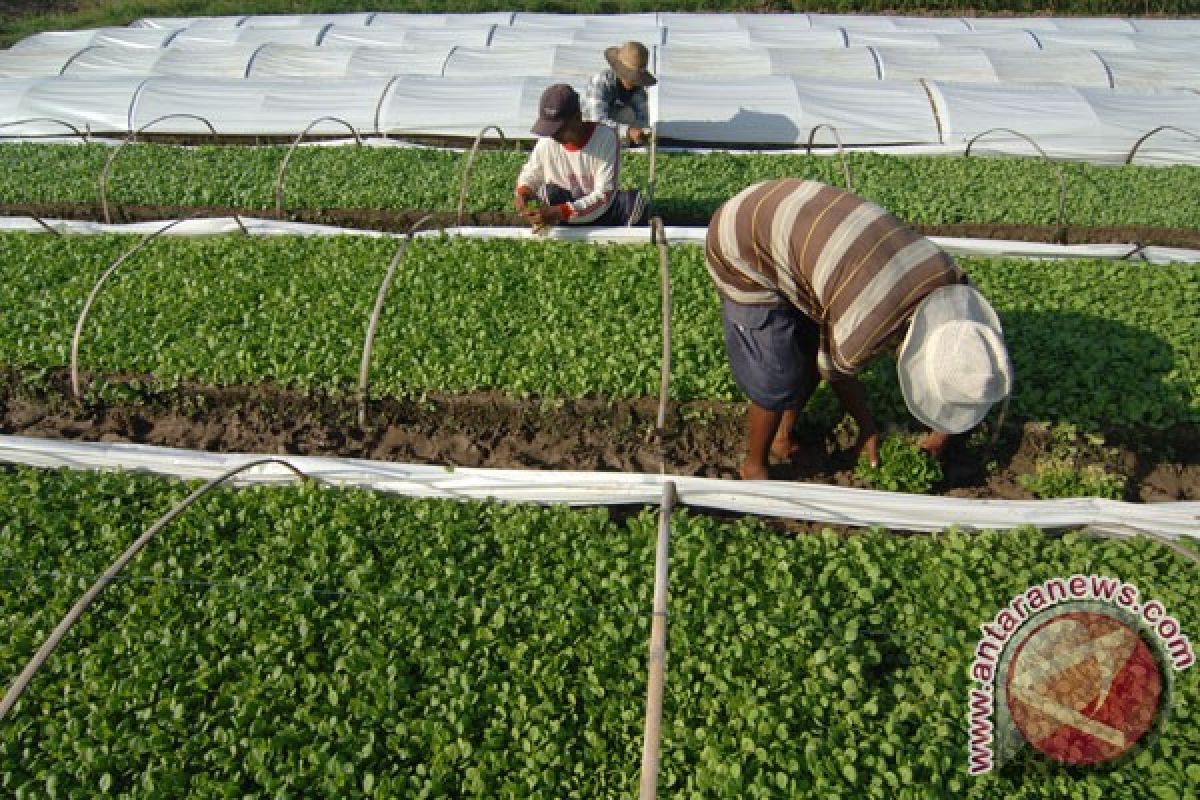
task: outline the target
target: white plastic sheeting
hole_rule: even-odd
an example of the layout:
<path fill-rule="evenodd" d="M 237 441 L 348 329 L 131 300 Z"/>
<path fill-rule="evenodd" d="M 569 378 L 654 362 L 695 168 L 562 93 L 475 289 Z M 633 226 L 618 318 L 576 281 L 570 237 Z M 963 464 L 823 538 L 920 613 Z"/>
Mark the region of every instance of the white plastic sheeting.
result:
<path fill-rule="evenodd" d="M 1005 530 L 1031 525 L 1050 529 L 1084 527 L 1126 535 L 1143 532 L 1169 539 L 1200 537 L 1200 502 L 1137 504 L 1093 498 L 1038 501 L 991 500 L 912 495 L 823 485 L 774 481 L 736 481 L 675 475 L 468 468 L 410 464 L 343 458 L 288 456 L 283 459 L 310 478 L 328 486 L 360 488 L 422 498 L 572 505 L 659 504 L 665 481 L 674 481 L 682 505 L 853 527 L 881 526 L 894 530 L 936 531 L 955 526 L 969 530 Z M 0 462 L 47 468 L 136 471 L 189 480 L 211 480 L 240 465 L 263 458 L 263 454 L 222 454 L 143 445 L 75 442 L 0 435 Z M 295 484 L 296 475 L 281 465 L 272 463 L 250 468 L 232 480 L 237 486 Z"/>
<path fill-rule="evenodd" d="M 338 26 L 332 26 L 325 31 L 320 40 L 321 46 L 382 46 L 386 47 L 443 45 L 448 47 L 456 45 L 482 47 L 488 46 L 494 26 L 487 25 L 446 29 L 411 27 L 413 28 L 375 26 L 363 28 Z"/>
<path fill-rule="evenodd" d="M 63 75 L 86 78 L 167 75 L 193 77 L 300 78 L 417 75 L 471 78 L 549 76 L 585 78 L 605 66 L 600 49 L 580 44 L 495 47 L 409 41 L 405 44 L 356 44 L 357 37 L 326 38 L 321 45 L 268 43 L 249 43 L 204 47 L 133 48 L 93 45 L 78 51 L 0 50 L 0 77 L 27 77 Z M 887 79 L 896 80 L 938 79 L 986 83 L 1053 83 L 1095 87 L 1115 86 L 1135 91 L 1163 88 L 1200 88 L 1200 61 L 1190 57 L 1078 50 L 1024 51 L 966 48 L 837 47 L 833 48 L 748 46 L 715 48 L 692 45 L 667 45 L 654 49 L 654 70 L 660 78 L 710 76 L 714 78 L 776 76 L 857 80 Z"/>
<path fill-rule="evenodd" d="M 1124 244 L 1092 244 L 1070 245 L 1004 240 L 932 236 L 930 240 L 953 256 L 1046 259 L 1138 259 L 1150 264 L 1188 263 L 1200 265 L 1200 250 Z M 225 234 L 323 236 L 360 236 L 376 238 L 398 238 L 403 234 L 247 217 L 214 217 L 182 221 L 165 231 L 165 236 L 204 236 Z M 550 240 L 600 244 L 647 244 L 649 239 L 648 228 L 573 226 L 556 226 L 539 235 L 524 227 L 489 227 L 463 226 L 417 232 L 418 237 L 447 235 L 474 238 Z M 0 232 L 48 233 L 46 225 L 58 233 L 73 235 L 118 234 L 145 235 L 161 230 L 172 221 L 150 221 L 134 223 L 109 224 L 80 220 L 45 219 L 38 221 L 28 217 L 0 217 Z M 704 245 L 706 227 L 667 226 L 663 232 L 671 245 Z"/>
<path fill-rule="evenodd" d="M 806 142 L 813 127 L 820 125 L 836 126 L 843 142 L 869 145 L 938 141 L 937 127 L 927 95 L 919 83 L 827 81 L 778 77 L 750 79 L 662 79 L 657 96 L 657 116 L 660 136 L 686 140 L 748 144 Z"/>
<path fill-rule="evenodd" d="M 1024 84 L 1052 83 L 1084 86 L 1107 87 L 1111 85 L 1111 76 L 1102 59 L 1093 51 L 1084 50 L 1032 51 L 1020 51 L 988 49 L 984 51 L 999 83 Z"/>
<path fill-rule="evenodd" d="M 942 153 L 961 152 L 971 140 L 994 128 L 1014 129 L 1036 141 L 1051 157 L 1120 164 L 1141 136 L 1160 126 L 1173 126 L 1145 143 L 1137 161 L 1144 164 L 1200 163 L 1200 94 L 1188 91 L 1123 91 L 1082 87 L 912 81 L 858 81 L 770 76 L 748 78 L 664 77 L 651 92 L 651 113 L 663 138 L 696 142 L 752 146 L 804 145 L 817 126 L 834 126 L 843 144 L 853 147 L 925 146 Z M 0 126 L 46 116 L 98 133 L 123 134 L 165 115 L 203 115 L 220 134 L 296 135 L 319 117 L 332 116 L 347 120 L 360 134 L 411 134 L 473 136 L 485 126 L 500 125 L 508 138 L 530 138 L 538 96 L 550 82 L 566 79 L 582 87 L 580 75 L 515 78 L 450 78 L 414 75 L 388 78 L 388 65 L 359 58 L 363 51 L 332 51 L 328 75 L 317 82 L 300 77 L 233 79 L 234 62 L 216 62 L 217 75 L 207 78 L 169 76 L 80 78 L 69 75 L 53 78 L 0 80 Z M 974 146 L 980 154 L 1031 155 L 1034 150 L 1020 135 L 990 133 Z M 63 124 L 48 120 L 5 127 L 10 136 L 63 135 Z M 178 116 L 155 127 L 156 133 L 204 133 L 209 128 L 196 120 Z M 323 122 L 315 131 L 324 134 L 349 133 L 344 126 Z M 265 59 L 262 68 L 280 72 L 288 61 Z M 833 132 L 817 130 L 816 144 L 831 145 Z M 338 71 L 354 71 L 358 77 L 338 76 Z"/>
<path fill-rule="evenodd" d="M 346 14 L 157 19 L 138 27 L 40 33 L 0 54 L 0 78 L 57 75 L 69 64 L 68 74 L 84 76 L 179 74 L 187 59 L 160 62 L 150 57 L 89 48 L 208 51 L 263 46 L 268 66 L 244 64 L 240 75 L 262 77 L 353 76 L 353 71 L 336 72 L 337 55 L 305 52 L 306 47 L 366 47 L 413 48 L 411 61 L 398 52 L 360 54 L 361 60 L 393 70 L 391 74 L 435 74 L 461 77 L 571 75 L 603 68 L 602 47 L 627 38 L 638 38 L 651 47 L 651 69 L 657 73 L 687 77 L 777 75 L 865 79 L 864 57 L 892 61 L 890 70 L 877 66 L 876 77 L 994 82 L 1028 82 L 1133 88 L 1198 88 L 1194 25 L 1158 26 L 1143 32 L 1128 20 L 1032 18 L 974 30 L 972 19 L 786 14 L 677 14 L 605 15 L 515 14 L 445 15 L 356 13 Z M 224 53 L 198 61 L 194 77 L 237 74 Z M 555 59 L 518 56 L 534 48 L 556 49 Z M 441 70 L 435 70 L 430 49 L 446 47 Z M 839 48 L 857 52 L 818 58 L 813 50 Z M 487 48 L 489 53 L 458 54 L 459 48 Z M 1118 76 L 1104 66 L 1109 55 L 1117 66 Z M 703 72 L 686 73 L 689 64 L 701 65 Z M 1148 64 L 1124 57 L 1143 54 Z M 79 58 L 58 57 L 72 50 Z"/>
<path fill-rule="evenodd" d="M 418 76 L 393 79 L 380 104 L 377 125 L 381 132 L 401 132 L 448 136 L 474 136 L 486 125 L 497 125 L 512 138 L 529 138 L 528 128 L 537 117 L 537 103 L 543 90 L 553 82 L 553 78 L 495 79 L 454 79 L 424 78 Z"/>
<path fill-rule="evenodd" d="M 1184 91 L 1130 92 L 1062 86 L 1018 87 L 929 81 L 928 87 L 941 123 L 943 140 L 947 144 L 966 144 L 988 131 L 1008 128 L 1032 139 L 1052 158 L 1081 158 L 1099 163 L 1122 163 L 1139 138 L 1157 126 L 1170 125 L 1189 131 L 1200 131 L 1200 95 Z M 1144 163 L 1200 163 L 1200 149 L 1192 136 L 1167 131 L 1147 146 Z M 981 138 L 973 152 L 1010 155 L 1031 153 L 1033 147 L 1023 138 L 1003 129 Z"/>
<path fill-rule="evenodd" d="M 742 78 L 776 76 L 832 77 L 854 80 L 872 80 L 880 77 L 876 55 L 868 48 L 840 48 L 756 47 L 724 48 L 716 52 L 712 48 L 680 45 L 671 45 L 658 48 L 656 56 L 656 75 L 660 78 L 694 78 L 708 76 L 723 78 L 737 76 Z"/>
<path fill-rule="evenodd" d="M 58 75 L 69 62 L 88 49 L 87 47 L 80 48 L 70 47 L 65 49 L 51 48 L 33 48 L 0 50 L 0 78 L 32 78 Z"/>
<path fill-rule="evenodd" d="M 1120 53 L 1106 52 L 1101 57 L 1111 76 L 1112 84 L 1115 88 L 1143 90 L 1168 87 L 1200 88 L 1200 58 L 1193 57 L 1189 59 L 1177 58 L 1173 56 L 1153 53 Z"/>
<path fill-rule="evenodd" d="M 388 85 L 388 79 L 377 78 L 310 81 L 301 80 L 242 81 L 165 78 L 146 81 L 131 112 L 132 128 L 139 129 L 153 120 L 172 114 L 185 113 L 204 116 L 220 134 L 298 134 L 320 117 L 334 116 L 348 123 L 358 131 L 378 131 L 380 99 Z M 155 132 L 204 133 L 209 130 L 202 122 L 188 117 L 176 117 L 154 127 Z M 311 133 L 344 134 L 349 132 L 345 125 L 331 120 L 316 124 Z"/>
<path fill-rule="evenodd" d="M 97 132 L 126 132 L 131 130 L 130 113 L 134 98 L 145 79 L 134 78 L 108 78 L 84 81 L 65 78 L 49 78 L 0 81 L 0 125 L 38 118 L 60 120 L 82 130 Z M 47 120 L 9 127 L 4 130 L 30 135 L 39 133 L 62 134 L 64 126 Z"/>

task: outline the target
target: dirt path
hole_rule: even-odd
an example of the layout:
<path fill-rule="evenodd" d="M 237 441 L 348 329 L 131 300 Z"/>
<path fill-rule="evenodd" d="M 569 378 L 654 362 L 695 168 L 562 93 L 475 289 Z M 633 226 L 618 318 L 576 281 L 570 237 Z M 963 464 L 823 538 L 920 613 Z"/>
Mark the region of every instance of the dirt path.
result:
<path fill-rule="evenodd" d="M 70 401 L 65 374 L 50 375 L 35 393 L 14 373 L 0 387 L 0 433 L 91 441 L 143 443 L 211 451 L 344 456 L 403 462 L 450 464 L 476 467 L 657 472 L 664 457 L 667 471 L 678 474 L 733 478 L 743 435 L 743 408 L 740 404 L 696 403 L 672 406 L 662 451 L 655 433 L 656 402 L 585 399 L 547 403 L 535 399 L 519 400 L 495 393 L 429 397 L 419 401 L 385 400 L 371 404 L 365 426 L 359 427 L 353 398 L 298 393 L 271 387 L 188 387 L 156 393 L 130 392 L 120 404 L 79 407 Z M 1200 430 L 1193 427 L 1164 432 L 1107 432 L 1102 445 L 1082 435 L 1067 443 L 1034 423 L 1009 423 L 992 449 L 986 436 L 957 440 L 948 453 L 941 493 L 969 497 L 1031 498 L 1020 481 L 1051 448 L 1072 450 L 1082 463 L 1096 463 L 1129 479 L 1128 499 L 1144 501 L 1200 500 Z M 844 426 L 832 432 L 802 426 L 799 435 L 809 446 L 797 463 L 774 466 L 773 478 L 860 487 L 847 448 L 853 436 Z"/>

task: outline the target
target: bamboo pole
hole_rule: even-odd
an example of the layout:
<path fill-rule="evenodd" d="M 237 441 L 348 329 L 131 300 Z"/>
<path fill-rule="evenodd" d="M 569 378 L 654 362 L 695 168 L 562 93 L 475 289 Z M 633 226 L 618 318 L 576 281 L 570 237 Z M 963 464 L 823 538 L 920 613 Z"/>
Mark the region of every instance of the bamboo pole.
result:
<path fill-rule="evenodd" d="M 670 515 L 677 498 L 674 481 L 665 481 L 663 488 L 655 556 L 655 573 L 652 622 L 648 661 L 647 706 L 645 721 L 639 800 L 653 800 L 656 796 L 660 757 L 662 709 L 665 679 L 669 556 Z"/>

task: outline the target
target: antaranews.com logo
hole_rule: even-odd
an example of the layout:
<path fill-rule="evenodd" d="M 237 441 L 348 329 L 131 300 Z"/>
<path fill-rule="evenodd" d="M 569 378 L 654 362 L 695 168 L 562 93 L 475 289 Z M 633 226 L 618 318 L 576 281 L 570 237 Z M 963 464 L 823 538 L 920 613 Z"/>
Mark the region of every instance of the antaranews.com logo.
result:
<path fill-rule="evenodd" d="M 977 776 L 991 771 L 1028 745 L 1050 758 L 1071 766 L 1100 765 L 1119 759 L 1148 744 L 1167 721 L 1172 672 L 1187 669 L 1195 662 L 1194 650 L 1178 622 L 1158 600 L 1142 601 L 1137 586 L 1107 576 L 1075 575 L 1068 578 L 1053 578 L 1019 593 L 985 625 L 970 668 L 968 773 Z"/>

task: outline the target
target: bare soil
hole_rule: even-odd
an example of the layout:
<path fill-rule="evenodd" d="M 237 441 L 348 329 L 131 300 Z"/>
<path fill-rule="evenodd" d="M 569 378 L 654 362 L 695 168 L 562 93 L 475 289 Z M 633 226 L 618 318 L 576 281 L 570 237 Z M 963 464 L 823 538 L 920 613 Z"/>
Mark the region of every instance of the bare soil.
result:
<path fill-rule="evenodd" d="M 1200 249 L 1200 230 L 1128 225 L 1118 226 L 1069 226 L 990 223 L 958 223 L 935 225 L 913 225 L 923 235 L 998 239 L 1067 244 L 1130 243 L 1132 253 L 1138 244 Z M 399 232 L 408 231 L 417 221 L 430 214 L 424 228 L 449 227 L 460 223 L 456 212 L 407 209 L 352 209 L 292 209 L 285 212 L 286 220 L 353 228 Z M 274 210 L 168 205 L 109 205 L 112 222 L 124 223 L 175 219 L 192 214 L 208 217 L 240 215 L 261 218 L 274 218 Z M 104 221 L 103 210 L 99 203 L 0 203 L 0 216 L 31 215 L 41 218 Z M 526 223 L 514 213 L 503 211 L 465 213 L 460 224 L 478 226 L 520 226 Z M 667 225 L 708 225 L 708 216 L 683 214 L 663 218 Z"/>
<path fill-rule="evenodd" d="M 154 391 L 152 379 L 122 392 L 120 402 L 73 402 L 64 370 L 34 378 L 10 371 L 0 389 L 0 433 L 88 441 L 144 443 L 209 451 L 356 457 L 398 462 L 448 464 L 475 467 L 651 472 L 733 478 L 743 443 L 743 405 L 727 403 L 672 404 L 664 432 L 656 431 L 657 401 L 590 398 L 554 402 L 492 393 L 378 399 L 368 405 L 365 426 L 358 425 L 356 400 L 352 396 L 303 393 L 269 385 L 220 387 L 188 386 Z M 1082 463 L 1099 464 L 1128 478 L 1127 499 L 1146 502 L 1200 499 L 1200 429 L 1194 426 L 1164 431 L 1106 431 L 1103 443 L 1083 435 L 1068 443 L 1036 423 L 1011 421 L 993 438 L 994 430 L 959 438 L 951 445 L 944 464 L 945 480 L 934 491 L 955 497 L 1032 498 L 1020 481 L 1048 451 L 1068 448 Z M 848 421 L 830 432 L 803 421 L 797 437 L 808 446 L 795 463 L 774 465 L 772 478 L 848 486 L 864 486 L 855 476 L 849 446 L 854 437 Z"/>

